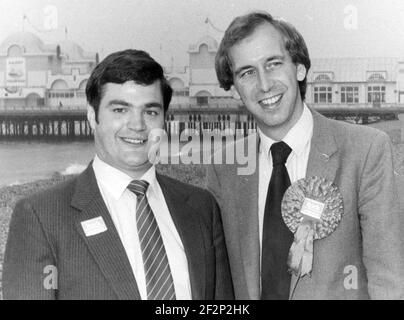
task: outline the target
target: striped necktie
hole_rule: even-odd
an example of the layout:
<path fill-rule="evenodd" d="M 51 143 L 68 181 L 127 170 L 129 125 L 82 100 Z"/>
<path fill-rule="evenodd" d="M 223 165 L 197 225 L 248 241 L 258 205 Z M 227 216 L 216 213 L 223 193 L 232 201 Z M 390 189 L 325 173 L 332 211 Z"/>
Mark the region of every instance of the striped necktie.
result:
<path fill-rule="evenodd" d="M 143 180 L 134 180 L 129 184 L 128 189 L 137 195 L 136 217 L 138 233 L 142 255 L 146 280 L 146 285 L 148 300 L 176 300 L 174 284 L 164 244 L 156 220 L 146 197 L 146 193 L 149 183 Z"/>

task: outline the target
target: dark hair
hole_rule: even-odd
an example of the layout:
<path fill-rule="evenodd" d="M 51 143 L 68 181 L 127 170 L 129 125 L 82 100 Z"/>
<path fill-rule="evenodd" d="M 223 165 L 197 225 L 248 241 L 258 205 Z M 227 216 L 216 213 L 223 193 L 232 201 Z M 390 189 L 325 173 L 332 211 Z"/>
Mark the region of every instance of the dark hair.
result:
<path fill-rule="evenodd" d="M 229 49 L 237 43 L 251 35 L 257 27 L 265 23 L 269 23 L 280 32 L 284 39 L 285 47 L 291 57 L 293 63 L 305 65 L 306 71 L 309 71 L 311 64 L 307 47 L 301 34 L 289 22 L 274 18 L 269 13 L 262 11 L 255 11 L 242 16 L 236 17 L 231 23 L 227 29 L 221 42 L 216 55 L 215 66 L 217 77 L 220 85 L 224 90 L 228 91 L 234 83 L 231 61 L 229 57 Z M 307 81 L 307 72 L 305 78 L 299 82 L 299 87 L 302 100 L 304 100 L 306 91 Z"/>
<path fill-rule="evenodd" d="M 95 67 L 86 85 L 86 94 L 88 103 L 94 108 L 96 116 L 96 121 L 98 121 L 98 110 L 102 96 L 102 92 L 103 86 L 107 83 L 113 83 L 122 84 L 128 81 L 133 81 L 138 84 L 145 85 L 152 85 L 156 80 L 160 80 L 163 99 L 164 113 L 167 110 L 172 97 L 172 89 L 164 75 L 164 71 L 160 64 L 155 61 L 147 52 L 139 50 L 129 49 L 122 51 L 116 52 L 109 55 Z"/>

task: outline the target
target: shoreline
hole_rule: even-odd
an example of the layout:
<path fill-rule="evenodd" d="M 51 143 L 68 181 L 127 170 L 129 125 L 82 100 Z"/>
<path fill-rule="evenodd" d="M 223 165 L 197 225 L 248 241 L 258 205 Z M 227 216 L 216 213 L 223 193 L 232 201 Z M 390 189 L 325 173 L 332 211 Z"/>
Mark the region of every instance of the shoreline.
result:
<path fill-rule="evenodd" d="M 61 171 L 54 171 L 53 173 L 49 173 L 39 178 L 32 177 L 21 181 L 17 180 L 11 183 L 5 183 L 0 185 L 0 208 L 2 208 L 2 202 L 4 197 L 4 191 L 8 192 L 9 188 L 11 193 L 19 193 L 15 190 L 20 188 L 26 192 L 27 192 L 31 189 L 38 188 L 37 190 L 52 186 L 78 174 L 79 174 L 88 166 L 76 163 L 73 163 Z M 201 186 L 201 178 L 204 178 L 204 171 L 201 176 L 201 169 L 210 164 L 181 164 L 158 164 L 156 165 L 159 172 L 180 180 L 182 181 Z M 404 143 L 393 143 L 393 158 L 395 166 L 395 170 L 400 179 L 404 179 Z M 195 168 L 197 169 L 195 173 Z"/>

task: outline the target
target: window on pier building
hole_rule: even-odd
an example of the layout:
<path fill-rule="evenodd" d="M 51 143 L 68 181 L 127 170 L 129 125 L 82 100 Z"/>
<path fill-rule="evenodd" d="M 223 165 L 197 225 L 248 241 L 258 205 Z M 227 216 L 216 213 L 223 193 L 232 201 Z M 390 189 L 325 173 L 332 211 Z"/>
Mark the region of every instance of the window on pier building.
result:
<path fill-rule="evenodd" d="M 368 86 L 368 103 L 377 103 L 386 102 L 385 99 L 386 91 L 386 87 L 381 85 L 374 85 L 372 86 Z"/>
<path fill-rule="evenodd" d="M 198 105 L 208 105 L 208 97 L 206 96 L 199 96 L 201 97 L 196 97 L 197 106 Z"/>
<path fill-rule="evenodd" d="M 368 78 L 368 81 L 385 81 L 386 79 L 386 77 L 385 72 L 374 72 L 373 74 L 372 72 Z"/>
<path fill-rule="evenodd" d="M 187 88 L 188 89 L 177 90 L 173 90 L 173 96 L 182 96 L 186 97 L 189 96 L 189 89 Z"/>
<path fill-rule="evenodd" d="M 318 86 L 314 87 L 314 103 L 332 103 L 332 87 L 330 86 Z"/>
<path fill-rule="evenodd" d="M 358 103 L 359 101 L 359 87 L 357 86 L 344 86 L 342 87 L 341 88 L 341 103 Z"/>
<path fill-rule="evenodd" d="M 209 92 L 205 90 L 204 90 L 197 92 L 195 96 L 196 100 L 196 104 L 199 106 L 207 106 L 209 103 L 209 97 L 212 97 L 212 94 Z"/>
<path fill-rule="evenodd" d="M 63 92 L 57 92 L 53 91 L 48 93 L 48 98 L 72 98 L 74 97 L 74 93 L 73 91 L 67 92 L 61 91 Z"/>
<path fill-rule="evenodd" d="M 331 81 L 331 77 L 329 75 L 325 74 L 320 74 L 316 76 L 314 81 L 319 82 L 329 82 Z"/>
<path fill-rule="evenodd" d="M 26 97 L 25 106 L 25 107 L 30 108 L 34 108 L 43 107 L 45 104 L 44 98 L 42 98 L 36 93 L 31 93 Z"/>

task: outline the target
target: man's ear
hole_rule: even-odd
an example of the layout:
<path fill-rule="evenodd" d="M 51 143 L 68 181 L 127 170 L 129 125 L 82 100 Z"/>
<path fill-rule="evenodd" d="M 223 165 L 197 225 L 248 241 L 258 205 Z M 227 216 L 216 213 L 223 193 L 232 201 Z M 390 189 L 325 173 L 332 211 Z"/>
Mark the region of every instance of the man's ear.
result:
<path fill-rule="evenodd" d="M 232 97 L 237 100 L 241 100 L 241 98 L 238 92 L 234 86 L 233 84 L 230 89 L 231 91 Z"/>
<path fill-rule="evenodd" d="M 87 118 L 91 128 L 94 132 L 96 125 L 96 117 L 94 108 L 90 105 L 88 103 L 87 108 Z"/>
<path fill-rule="evenodd" d="M 305 79 L 307 71 L 305 66 L 302 64 L 298 64 L 297 67 L 297 80 L 299 81 L 303 81 Z"/>

